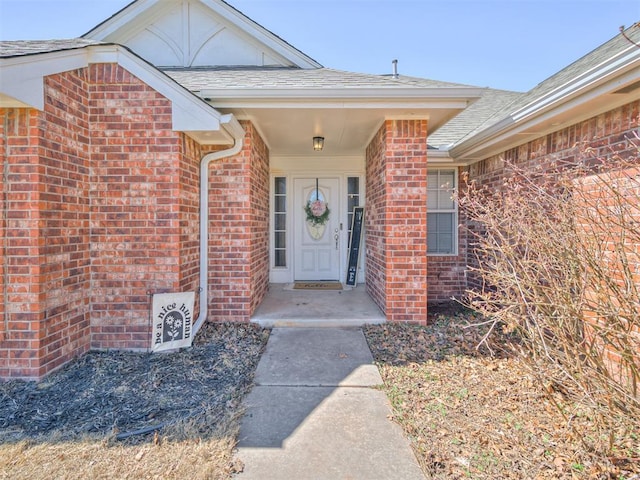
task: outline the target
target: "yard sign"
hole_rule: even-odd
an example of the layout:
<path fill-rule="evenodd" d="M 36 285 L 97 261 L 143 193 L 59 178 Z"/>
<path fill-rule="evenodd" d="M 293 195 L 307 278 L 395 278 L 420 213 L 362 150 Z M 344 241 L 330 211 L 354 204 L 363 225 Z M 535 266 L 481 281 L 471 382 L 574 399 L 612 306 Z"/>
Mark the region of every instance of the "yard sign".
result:
<path fill-rule="evenodd" d="M 195 292 L 188 292 L 184 293 L 179 293 L 157 294 L 153 295 L 153 318 L 152 341 L 152 351 L 156 352 L 161 351 L 187 347 L 191 346 L 192 340 L 192 333 L 193 313 L 195 298 Z"/>

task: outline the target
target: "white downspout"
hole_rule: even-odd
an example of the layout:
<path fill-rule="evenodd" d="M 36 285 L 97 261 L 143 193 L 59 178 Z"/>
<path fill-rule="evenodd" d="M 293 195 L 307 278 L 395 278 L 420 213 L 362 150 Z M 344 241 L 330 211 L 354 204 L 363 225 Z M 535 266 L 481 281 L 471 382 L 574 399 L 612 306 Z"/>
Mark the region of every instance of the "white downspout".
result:
<path fill-rule="evenodd" d="M 231 148 L 220 151 L 209 153 L 202 157 L 200 164 L 200 311 L 199 316 L 193 326 L 193 335 L 194 337 L 206 320 L 208 313 L 208 233 L 209 230 L 208 199 L 209 190 L 208 185 L 208 179 L 209 165 L 214 161 L 227 157 L 233 156 L 239 153 L 243 147 L 245 132 L 235 118 L 231 115 L 226 115 L 221 119 L 221 123 L 227 123 L 230 128 L 228 128 L 234 139 L 234 143 Z"/>

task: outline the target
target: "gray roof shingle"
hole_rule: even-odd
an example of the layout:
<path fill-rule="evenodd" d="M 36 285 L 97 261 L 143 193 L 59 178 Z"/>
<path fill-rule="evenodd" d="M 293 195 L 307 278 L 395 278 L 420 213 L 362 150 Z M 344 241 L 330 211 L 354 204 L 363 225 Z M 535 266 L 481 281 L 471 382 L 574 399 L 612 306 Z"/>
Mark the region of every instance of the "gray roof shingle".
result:
<path fill-rule="evenodd" d="M 0 41 L 0 58 L 6 58 L 38 54 L 49 53 L 59 51 L 83 48 L 88 46 L 103 43 L 97 41 L 85 39 L 56 39 L 54 40 L 32 40 Z"/>
<path fill-rule="evenodd" d="M 328 68 L 307 69 L 280 67 L 213 67 L 209 68 L 175 69 L 163 69 L 163 71 L 179 83 L 192 91 L 235 89 L 286 89 L 343 88 L 347 89 L 384 87 L 389 88 L 405 88 L 409 87 L 424 88 L 450 88 L 461 87 L 468 88 L 468 85 L 459 84 L 405 76 L 376 75 L 342 71 Z"/>
<path fill-rule="evenodd" d="M 429 135 L 428 141 L 429 145 L 435 147 L 448 146 L 467 136 L 468 134 L 495 117 L 496 112 L 507 109 L 526 94 L 521 92 L 508 91 L 502 90 L 486 89 L 483 93 L 481 98 L 467 108 L 439 129 Z"/>

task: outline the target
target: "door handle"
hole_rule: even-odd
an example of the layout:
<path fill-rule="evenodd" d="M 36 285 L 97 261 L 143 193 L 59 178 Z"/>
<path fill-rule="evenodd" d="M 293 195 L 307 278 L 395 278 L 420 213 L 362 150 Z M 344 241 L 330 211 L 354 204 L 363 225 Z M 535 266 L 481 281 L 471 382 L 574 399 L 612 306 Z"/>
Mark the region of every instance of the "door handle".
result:
<path fill-rule="evenodd" d="M 336 246 L 336 250 L 340 249 L 339 248 L 339 236 L 338 229 L 335 229 L 334 240 L 335 238 Z"/>

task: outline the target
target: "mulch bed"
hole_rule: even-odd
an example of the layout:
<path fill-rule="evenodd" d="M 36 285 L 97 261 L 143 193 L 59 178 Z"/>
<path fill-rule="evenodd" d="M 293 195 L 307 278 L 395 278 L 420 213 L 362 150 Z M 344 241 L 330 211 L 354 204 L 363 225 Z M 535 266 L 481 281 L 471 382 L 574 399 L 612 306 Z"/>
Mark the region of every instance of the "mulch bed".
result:
<path fill-rule="evenodd" d="M 393 417 L 410 439 L 417 458 L 428 478 L 437 479 L 473 478 L 479 479 L 595 479 L 640 480 L 640 425 L 620 425 L 619 436 L 612 452 L 606 455 L 601 447 L 608 442 L 607 432 L 594 423 L 589 411 L 557 391 L 549 391 L 549 386 L 538 380 L 521 360 L 510 354 L 508 346 L 517 339 L 497 334 L 491 347 L 478 345 L 487 330 L 486 326 L 468 326 L 482 320 L 460 306 L 444 304 L 430 308 L 430 325 L 426 327 L 403 324 L 389 324 L 366 326 L 364 332 L 385 383 L 384 389 L 393 406 Z M 564 417 L 552 402 L 564 408 Z"/>
<path fill-rule="evenodd" d="M 197 335 L 192 348 L 170 353 L 91 352 L 38 382 L 11 381 L 0 383 L 0 442 L 43 441 L 53 438 L 59 441 L 92 438 L 113 438 L 135 443 L 147 440 L 150 434 L 171 432 L 171 427 L 187 421 L 198 426 L 199 432 L 189 431 L 205 438 L 210 428 L 231 411 L 236 411 L 242 398 L 251 386 L 256 366 L 268 337 L 268 331 L 252 325 L 226 324 L 206 324 Z"/>

